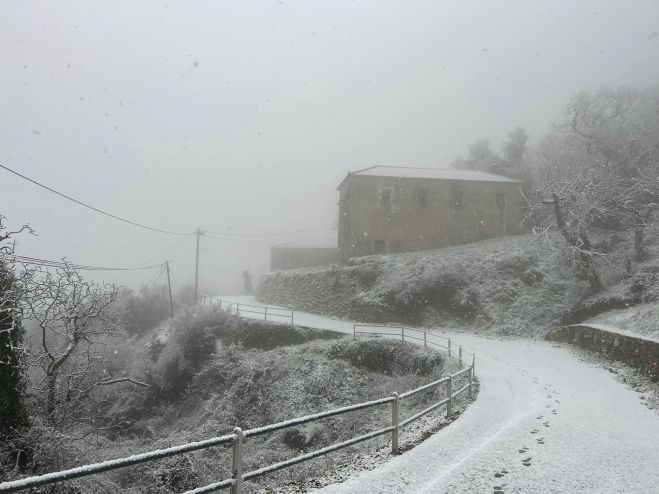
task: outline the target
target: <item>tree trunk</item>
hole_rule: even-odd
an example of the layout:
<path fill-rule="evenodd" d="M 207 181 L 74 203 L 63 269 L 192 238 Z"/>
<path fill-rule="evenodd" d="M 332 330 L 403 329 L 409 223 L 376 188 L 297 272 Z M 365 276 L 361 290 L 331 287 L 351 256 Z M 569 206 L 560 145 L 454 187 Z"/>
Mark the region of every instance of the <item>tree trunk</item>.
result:
<path fill-rule="evenodd" d="M 574 248 L 577 252 L 577 257 L 580 264 L 580 268 L 584 270 L 591 287 L 595 291 L 599 291 L 602 287 L 602 283 L 597 271 L 593 258 L 590 252 L 590 241 L 585 231 L 580 232 L 579 235 L 570 231 L 565 223 L 563 213 L 560 208 L 558 195 L 553 194 L 554 210 L 557 225 L 562 235 L 568 244 Z"/>
<path fill-rule="evenodd" d="M 56 397 L 57 377 L 57 373 L 49 372 L 47 376 L 47 399 L 46 408 L 48 420 L 53 424 L 55 420 L 55 407 Z"/>

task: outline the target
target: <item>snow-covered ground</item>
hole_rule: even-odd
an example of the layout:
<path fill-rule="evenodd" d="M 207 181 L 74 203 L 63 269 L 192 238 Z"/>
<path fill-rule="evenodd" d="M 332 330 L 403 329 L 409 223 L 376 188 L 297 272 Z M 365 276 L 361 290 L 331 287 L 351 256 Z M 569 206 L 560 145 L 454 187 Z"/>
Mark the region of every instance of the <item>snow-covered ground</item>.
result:
<path fill-rule="evenodd" d="M 488 492 L 525 493 L 659 493 L 659 416 L 642 405 L 638 394 L 618 382 L 604 369 L 580 360 L 573 354 L 555 345 L 537 340 L 495 340 L 464 333 L 454 334 L 443 333 L 477 353 L 476 373 L 482 385 L 478 399 L 453 423 L 413 449 L 395 458 L 378 468 L 357 475 L 346 482 L 321 489 L 321 493 L 484 493 Z M 298 324 L 352 333 L 352 322 L 340 321 L 315 315 L 296 312 L 295 317 Z M 232 300 L 249 303 L 249 298 L 232 296 Z"/>

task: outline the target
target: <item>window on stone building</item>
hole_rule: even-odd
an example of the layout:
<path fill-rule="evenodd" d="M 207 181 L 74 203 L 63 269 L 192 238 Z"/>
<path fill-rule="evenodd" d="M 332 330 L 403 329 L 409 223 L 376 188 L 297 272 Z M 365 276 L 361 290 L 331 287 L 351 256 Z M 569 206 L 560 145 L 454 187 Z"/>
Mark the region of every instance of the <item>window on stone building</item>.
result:
<path fill-rule="evenodd" d="M 505 203 L 505 194 L 503 193 L 497 193 L 496 196 L 496 204 L 497 208 L 501 209 L 505 209 L 506 204 Z"/>
<path fill-rule="evenodd" d="M 380 189 L 380 207 L 383 209 L 392 209 L 392 200 L 393 190 L 388 188 L 386 189 Z"/>
<path fill-rule="evenodd" d="M 420 189 L 418 190 L 417 191 L 417 203 L 418 207 L 423 208 L 427 207 L 428 205 L 428 191 L 425 189 Z"/>
<path fill-rule="evenodd" d="M 454 210 L 457 211 L 462 210 L 464 207 L 463 192 L 464 191 L 455 189 L 453 191 L 453 200 Z"/>

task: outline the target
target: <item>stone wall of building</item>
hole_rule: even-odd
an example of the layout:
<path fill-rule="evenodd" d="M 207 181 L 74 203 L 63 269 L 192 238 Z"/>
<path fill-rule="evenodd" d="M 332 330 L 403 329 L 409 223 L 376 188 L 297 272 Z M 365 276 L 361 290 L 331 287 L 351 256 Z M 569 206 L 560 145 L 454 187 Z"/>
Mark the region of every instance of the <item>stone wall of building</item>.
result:
<path fill-rule="evenodd" d="M 349 176 L 340 187 L 339 240 L 342 262 L 351 257 L 377 253 L 378 247 L 384 247 L 384 253 L 406 252 L 431 249 L 505 235 L 519 233 L 524 211 L 523 197 L 518 183 L 496 182 L 471 182 L 366 176 Z M 383 207 L 382 193 L 388 194 L 385 203 L 391 207 Z"/>
<path fill-rule="evenodd" d="M 655 382 L 659 380 L 659 342 L 609 331 L 599 328 L 582 325 L 574 325 L 555 328 L 546 335 L 547 340 L 565 342 L 579 346 L 604 355 L 613 360 L 621 361 L 637 369 L 643 374 L 648 376 Z"/>

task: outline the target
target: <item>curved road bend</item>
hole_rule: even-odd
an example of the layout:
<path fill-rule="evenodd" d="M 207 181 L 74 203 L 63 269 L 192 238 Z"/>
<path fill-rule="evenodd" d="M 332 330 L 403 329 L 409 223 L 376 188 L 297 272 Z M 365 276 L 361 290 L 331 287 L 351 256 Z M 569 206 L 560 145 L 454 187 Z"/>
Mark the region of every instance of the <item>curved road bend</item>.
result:
<path fill-rule="evenodd" d="M 547 342 L 534 340 L 498 340 L 461 333 L 447 335 L 476 354 L 476 374 L 481 383 L 480 396 L 457 420 L 416 447 L 373 470 L 360 473 L 343 483 L 331 485 L 319 490 L 324 494 L 365 492 L 370 493 L 652 493 L 659 492 L 659 416 L 642 405 L 639 395 L 616 381 L 610 373 L 600 367 L 583 362 L 570 352 Z M 310 314 L 295 312 L 297 324 L 352 333 L 352 323 Z"/>

